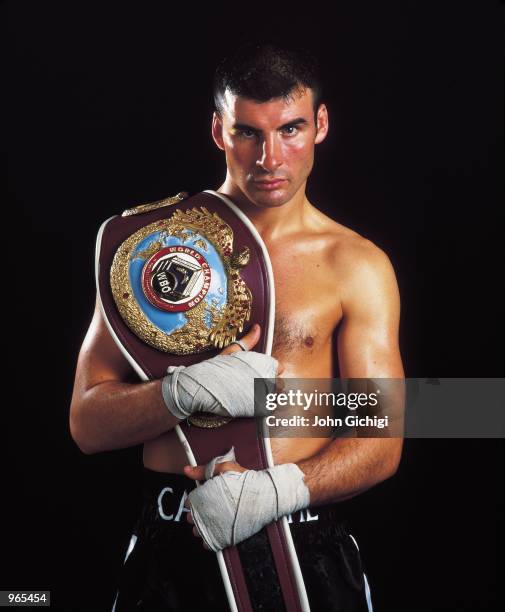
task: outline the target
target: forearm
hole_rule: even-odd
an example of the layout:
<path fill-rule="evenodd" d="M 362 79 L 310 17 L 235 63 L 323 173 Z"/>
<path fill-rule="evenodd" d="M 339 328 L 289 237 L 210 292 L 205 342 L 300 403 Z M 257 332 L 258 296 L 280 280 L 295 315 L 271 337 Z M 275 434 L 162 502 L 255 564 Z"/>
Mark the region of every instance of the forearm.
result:
<path fill-rule="evenodd" d="M 307 459 L 297 462 L 297 464 L 305 475 L 304 481 L 309 489 L 311 506 L 339 502 L 354 497 L 391 476 L 396 472 L 401 456 L 402 438 L 340 438 L 334 440 L 317 454 Z"/>
<path fill-rule="evenodd" d="M 84 453 L 91 453 L 133 446 L 155 438 L 174 427 L 182 420 L 197 410 L 235 418 L 254 416 L 254 377 L 275 378 L 277 371 L 277 360 L 267 355 L 251 351 L 244 352 L 239 348 L 232 353 L 219 355 L 188 367 L 168 368 L 167 374 L 163 379 L 144 383 L 130 384 L 117 379 L 102 379 L 108 373 L 95 375 L 95 384 L 90 383 L 84 367 L 76 378 L 70 413 L 70 425 L 72 436 Z M 251 331 L 249 338 L 255 338 Z"/>
<path fill-rule="evenodd" d="M 237 464 L 233 448 L 224 455 L 215 458 L 211 464 L 194 467 L 186 466 L 184 470 L 186 475 L 196 480 L 207 480 L 203 485 L 190 492 L 187 503 L 191 506 L 191 521 L 195 524 L 206 545 L 215 551 L 235 545 L 259 531 L 262 527 L 279 518 L 306 508 L 345 500 L 358 494 L 392 475 L 396 469 L 399 461 L 402 443 L 401 439 L 348 439 L 336 439 L 316 455 L 296 463 L 281 463 L 264 470 L 249 470 Z"/>
<path fill-rule="evenodd" d="M 88 454 L 133 446 L 154 438 L 175 427 L 179 420 L 168 411 L 161 394 L 161 380 L 132 384 L 114 381 L 107 381 L 94 386 L 83 393 L 78 400 L 72 402 L 70 414 L 70 427 L 72 436 L 82 451 Z"/>

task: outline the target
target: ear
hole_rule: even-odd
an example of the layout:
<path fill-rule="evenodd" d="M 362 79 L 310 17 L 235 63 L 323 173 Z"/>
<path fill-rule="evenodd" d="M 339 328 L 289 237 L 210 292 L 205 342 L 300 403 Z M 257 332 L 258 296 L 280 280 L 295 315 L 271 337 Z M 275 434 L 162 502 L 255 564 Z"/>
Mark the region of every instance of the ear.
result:
<path fill-rule="evenodd" d="M 317 114 L 317 129 L 316 133 L 315 144 L 319 144 L 325 139 L 329 129 L 328 114 L 326 106 L 323 104 L 321 104 L 318 109 Z"/>
<path fill-rule="evenodd" d="M 214 112 L 212 119 L 212 136 L 214 141 L 219 149 L 224 150 L 224 146 L 222 130 L 223 130 L 222 119 L 218 112 Z"/>

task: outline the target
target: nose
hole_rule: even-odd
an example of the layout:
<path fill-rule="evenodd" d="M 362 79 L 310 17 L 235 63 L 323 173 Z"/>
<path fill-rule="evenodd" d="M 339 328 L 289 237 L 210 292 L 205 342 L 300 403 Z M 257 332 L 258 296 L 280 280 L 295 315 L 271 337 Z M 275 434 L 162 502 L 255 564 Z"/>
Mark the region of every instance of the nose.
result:
<path fill-rule="evenodd" d="M 282 163 L 280 145 L 276 140 L 275 136 L 270 136 L 264 140 L 262 147 L 262 157 L 255 163 L 266 171 L 271 173 L 275 171 Z"/>

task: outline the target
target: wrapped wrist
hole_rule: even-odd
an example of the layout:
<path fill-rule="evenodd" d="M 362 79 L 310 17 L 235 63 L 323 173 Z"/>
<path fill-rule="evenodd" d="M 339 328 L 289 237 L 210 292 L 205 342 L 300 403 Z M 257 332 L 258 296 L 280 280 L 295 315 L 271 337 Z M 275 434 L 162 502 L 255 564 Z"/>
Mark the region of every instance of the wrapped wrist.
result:
<path fill-rule="evenodd" d="M 310 502 L 310 492 L 304 480 L 304 474 L 300 468 L 294 463 L 288 463 L 275 466 L 266 470 L 269 474 L 276 490 L 277 496 L 277 518 L 296 512 L 309 506 Z"/>
<path fill-rule="evenodd" d="M 243 472 L 226 471 L 209 479 L 205 484 L 191 492 L 189 496 L 194 521 L 207 546 L 215 551 L 234 545 L 246 539 L 273 521 L 308 506 L 310 501 L 309 491 L 304 481 L 304 474 L 295 463 L 275 466 L 264 470 L 247 470 Z M 230 460 L 229 456 L 217 459 Z"/>

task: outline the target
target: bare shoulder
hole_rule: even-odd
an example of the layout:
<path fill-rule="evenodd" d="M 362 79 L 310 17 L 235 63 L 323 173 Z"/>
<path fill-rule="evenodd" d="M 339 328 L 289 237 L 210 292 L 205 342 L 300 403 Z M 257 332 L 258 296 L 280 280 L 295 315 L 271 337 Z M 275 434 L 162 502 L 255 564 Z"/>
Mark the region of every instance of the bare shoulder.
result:
<path fill-rule="evenodd" d="M 324 233 L 328 241 L 328 245 L 334 254 L 334 264 L 347 268 L 352 267 L 354 272 L 364 266 L 380 267 L 390 263 L 389 258 L 386 253 L 371 241 L 357 232 L 332 219 L 317 209 L 314 218 L 314 225 L 317 229 L 318 233 Z"/>
<path fill-rule="evenodd" d="M 397 291 L 396 275 L 389 257 L 386 252 L 364 236 L 317 211 L 317 221 L 327 237 L 331 264 L 342 292 L 342 297 L 359 292 L 362 297 L 369 293 L 380 290 L 388 292 Z"/>

